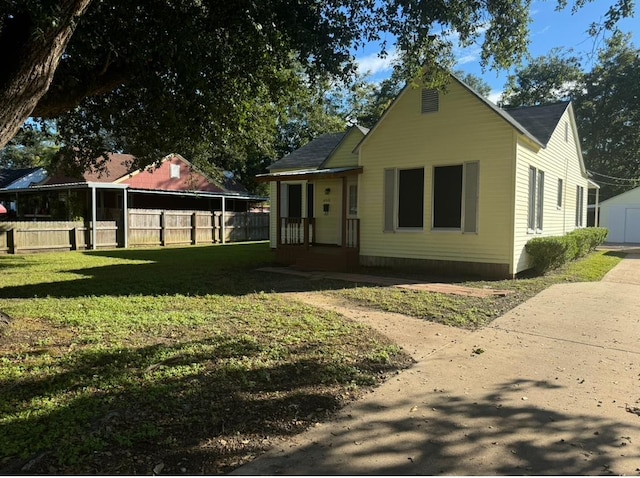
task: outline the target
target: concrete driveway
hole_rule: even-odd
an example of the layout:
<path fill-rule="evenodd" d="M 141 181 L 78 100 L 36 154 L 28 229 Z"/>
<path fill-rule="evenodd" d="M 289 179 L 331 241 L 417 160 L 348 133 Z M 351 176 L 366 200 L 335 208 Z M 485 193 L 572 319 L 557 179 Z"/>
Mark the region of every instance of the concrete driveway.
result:
<path fill-rule="evenodd" d="M 317 426 L 277 447 L 231 474 L 271 474 L 341 475 L 366 474 L 483 475 L 527 474 L 576 475 L 595 474 L 640 475 L 640 415 L 640 364 L 640 255 L 629 255 L 599 283 L 554 285 L 481 330 L 469 332 L 397 315 L 350 307 L 335 300 L 329 307 L 376 327 L 395 340 L 418 361 L 416 365 L 386 382 L 367 397 L 343 409 L 334 421 Z M 309 294 L 299 297 L 311 303 L 319 301 L 317 296 Z"/>

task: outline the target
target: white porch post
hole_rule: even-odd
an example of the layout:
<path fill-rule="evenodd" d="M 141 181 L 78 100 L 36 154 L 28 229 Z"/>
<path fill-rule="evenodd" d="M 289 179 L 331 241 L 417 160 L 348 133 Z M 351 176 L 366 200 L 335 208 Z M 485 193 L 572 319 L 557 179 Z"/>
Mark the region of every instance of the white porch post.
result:
<path fill-rule="evenodd" d="M 222 198 L 222 205 L 221 226 L 221 236 L 222 244 L 226 244 L 226 231 L 225 226 L 226 220 L 225 216 L 226 212 L 226 199 L 223 195 Z"/>
<path fill-rule="evenodd" d="M 97 250 L 97 213 L 96 194 L 96 190 L 95 186 L 91 186 L 91 199 L 92 221 L 92 250 Z"/>
<path fill-rule="evenodd" d="M 128 248 L 128 192 L 126 187 L 123 191 L 123 246 L 125 249 Z"/>
<path fill-rule="evenodd" d="M 599 188 L 596 188 L 595 210 L 594 223 L 594 227 L 599 227 Z"/>

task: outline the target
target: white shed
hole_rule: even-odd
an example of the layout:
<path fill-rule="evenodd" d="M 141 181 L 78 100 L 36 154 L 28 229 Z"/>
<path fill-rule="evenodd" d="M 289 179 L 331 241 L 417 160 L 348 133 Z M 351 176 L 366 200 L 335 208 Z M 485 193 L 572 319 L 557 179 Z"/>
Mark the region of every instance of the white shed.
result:
<path fill-rule="evenodd" d="M 608 228 L 609 232 L 607 242 L 616 243 L 640 243 L 640 186 L 601 202 L 600 207 L 600 226 Z"/>

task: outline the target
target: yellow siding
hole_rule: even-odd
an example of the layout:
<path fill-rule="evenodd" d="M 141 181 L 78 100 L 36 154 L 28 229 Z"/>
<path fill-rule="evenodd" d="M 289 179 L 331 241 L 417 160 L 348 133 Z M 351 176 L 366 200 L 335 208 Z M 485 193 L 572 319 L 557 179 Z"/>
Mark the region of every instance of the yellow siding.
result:
<path fill-rule="evenodd" d="M 529 259 L 524 249 L 526 242 L 534 237 L 563 235 L 575 229 L 575 221 L 577 194 L 575 188 L 579 185 L 584 188 L 583 223 L 586 227 L 586 218 L 588 189 L 587 178 L 582 173 L 572 117 L 567 109 L 558 124 L 546 148 L 540 148 L 520 139 L 517 146 L 518 154 L 516 178 L 514 249 L 514 274 L 530 267 Z M 528 232 L 529 170 L 531 166 L 544 172 L 544 195 L 543 228 L 542 232 Z M 558 178 L 563 180 L 563 196 L 562 207 L 558 208 L 557 204 Z M 568 141 L 565 141 L 565 126 L 568 122 L 569 126 Z"/>
<path fill-rule="evenodd" d="M 479 99 L 455 82 L 450 82 L 447 93 L 441 93 L 439 112 L 427 114 L 421 114 L 421 89 L 408 88 L 361 147 L 360 156 L 363 173 L 360 178 L 359 216 L 361 220 L 361 255 L 368 256 L 462 261 L 485 263 L 509 264 L 512 259 L 513 204 L 512 198 L 515 158 L 514 129 Z M 478 233 L 468 233 L 432 230 L 432 205 L 433 167 L 460 164 L 471 161 L 479 161 Z M 384 168 L 425 168 L 424 229 L 417 232 L 384 232 L 384 203 L 383 176 Z"/>
<path fill-rule="evenodd" d="M 354 149 L 364 136 L 358 128 L 352 127 L 325 163 L 322 167 L 325 168 L 353 167 L 358 166 L 358 155 L 352 152 Z"/>

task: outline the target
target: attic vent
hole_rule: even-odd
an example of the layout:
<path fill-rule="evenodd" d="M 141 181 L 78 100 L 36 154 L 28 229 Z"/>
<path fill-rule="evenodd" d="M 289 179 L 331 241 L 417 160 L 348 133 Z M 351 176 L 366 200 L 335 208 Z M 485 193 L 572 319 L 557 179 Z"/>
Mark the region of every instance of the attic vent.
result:
<path fill-rule="evenodd" d="M 421 111 L 423 114 L 437 112 L 439 109 L 439 100 L 438 91 L 434 89 L 427 89 L 423 88 L 421 94 Z"/>
<path fill-rule="evenodd" d="M 180 178 L 180 165 L 178 164 L 171 164 L 170 171 L 170 177 L 173 178 Z"/>

